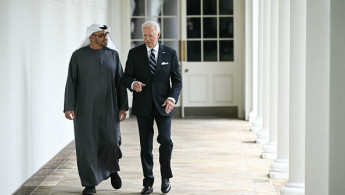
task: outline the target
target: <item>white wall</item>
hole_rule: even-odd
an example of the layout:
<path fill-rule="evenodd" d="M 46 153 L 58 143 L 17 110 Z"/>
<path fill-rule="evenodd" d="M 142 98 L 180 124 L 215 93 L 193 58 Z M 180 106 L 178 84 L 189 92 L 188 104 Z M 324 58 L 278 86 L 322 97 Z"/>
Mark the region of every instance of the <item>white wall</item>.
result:
<path fill-rule="evenodd" d="M 86 26 L 94 22 L 105 24 L 109 23 L 108 0 L 103 0 L 0 0 L 0 24 L 1 28 L 0 35 L 1 44 L 0 51 L 0 133 L 0 176 L 1 194 L 10 194 L 17 190 L 23 183 L 53 157 L 74 138 L 72 122 L 65 119 L 63 113 L 64 88 L 67 76 L 68 63 L 71 55 L 85 35 Z M 119 15 L 111 20 L 120 20 Z"/>

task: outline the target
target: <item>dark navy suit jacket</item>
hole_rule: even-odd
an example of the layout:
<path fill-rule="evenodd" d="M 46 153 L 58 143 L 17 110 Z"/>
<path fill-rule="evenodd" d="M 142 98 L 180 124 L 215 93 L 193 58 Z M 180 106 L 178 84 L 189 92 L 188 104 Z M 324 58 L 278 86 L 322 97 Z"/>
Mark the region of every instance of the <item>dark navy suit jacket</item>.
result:
<path fill-rule="evenodd" d="M 123 76 L 122 81 L 126 88 L 133 91 L 133 95 L 132 114 L 139 116 L 147 116 L 151 114 L 152 104 L 154 103 L 160 114 L 164 116 L 171 116 L 173 112 L 166 114 L 165 109 L 162 105 L 168 97 L 173 97 L 177 103 L 182 86 L 182 82 L 177 55 L 175 50 L 160 44 L 159 47 L 156 72 L 155 76 L 150 72 L 149 61 L 146 45 L 144 44 L 130 50 L 128 56 L 126 64 L 125 72 Z M 145 84 L 141 92 L 137 93 L 130 88 L 133 81 L 139 81 Z"/>

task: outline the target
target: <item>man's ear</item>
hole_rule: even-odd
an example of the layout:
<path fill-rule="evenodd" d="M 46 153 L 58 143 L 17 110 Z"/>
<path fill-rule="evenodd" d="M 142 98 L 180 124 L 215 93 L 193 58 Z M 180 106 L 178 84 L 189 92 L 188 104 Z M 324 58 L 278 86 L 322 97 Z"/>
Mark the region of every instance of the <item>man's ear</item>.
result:
<path fill-rule="evenodd" d="M 94 36 L 90 35 L 89 38 L 91 43 L 92 42 L 94 41 Z"/>
<path fill-rule="evenodd" d="M 160 36 L 160 32 L 158 32 L 158 39 Z"/>

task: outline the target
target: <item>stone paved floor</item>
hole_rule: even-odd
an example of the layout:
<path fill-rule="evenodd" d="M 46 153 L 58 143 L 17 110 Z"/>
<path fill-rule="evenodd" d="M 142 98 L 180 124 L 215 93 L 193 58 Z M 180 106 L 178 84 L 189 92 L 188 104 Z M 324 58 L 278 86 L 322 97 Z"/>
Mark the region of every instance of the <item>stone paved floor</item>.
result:
<path fill-rule="evenodd" d="M 206 195 L 213 194 L 236 195 L 274 195 L 279 194 L 279 188 L 287 182 L 283 180 L 269 180 L 268 175 L 269 166 L 273 160 L 261 159 L 262 145 L 255 143 L 255 134 L 249 130 L 250 125 L 246 121 L 231 119 L 173 119 L 172 130 L 172 138 L 174 143 L 174 147 L 172 159 L 172 165 L 174 177 L 171 179 L 172 189 L 169 194 L 172 195 Z M 136 121 L 133 117 L 121 123 L 121 128 L 123 141 L 122 150 L 124 155 L 120 162 L 121 169 L 120 174 L 124 183 L 120 190 L 115 190 L 111 187 L 110 180 L 103 181 L 97 188 L 97 194 L 103 195 L 108 194 L 120 195 L 139 194 L 142 187 L 142 174 L 139 153 L 139 139 Z M 46 194 L 56 195 L 75 194 L 80 194 L 83 189 L 80 184 L 76 163 L 76 159 L 74 149 L 70 154 L 39 186 L 31 194 L 35 195 Z M 154 159 L 154 173 L 156 180 L 154 187 L 154 194 L 161 194 L 160 189 L 160 179 L 158 155 L 158 143 L 156 142 L 157 130 L 155 130 Z M 30 181 L 25 185 L 30 187 Z"/>

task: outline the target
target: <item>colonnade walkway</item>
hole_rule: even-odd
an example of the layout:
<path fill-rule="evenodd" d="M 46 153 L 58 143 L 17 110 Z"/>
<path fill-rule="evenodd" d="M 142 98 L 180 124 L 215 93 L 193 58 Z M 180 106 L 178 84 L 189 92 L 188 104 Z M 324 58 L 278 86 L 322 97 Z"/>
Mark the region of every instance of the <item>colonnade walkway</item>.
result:
<path fill-rule="evenodd" d="M 246 121 L 234 119 L 205 119 L 180 119 L 174 118 L 172 122 L 172 137 L 174 144 L 174 148 L 172 158 L 172 167 L 174 176 L 171 180 L 172 188 L 169 194 L 174 195 L 194 194 L 199 195 L 219 194 L 230 195 L 274 195 L 279 194 L 279 188 L 285 184 L 286 180 L 272 180 L 268 178 L 269 167 L 273 160 L 261 159 L 262 145 L 255 143 L 256 137 L 255 133 L 249 130 L 251 125 Z M 54 195 L 81 194 L 83 188 L 80 183 L 77 168 L 74 144 L 73 142 L 60 153 L 67 157 L 63 159 L 58 155 L 53 159 L 25 184 L 26 187 L 37 186 L 31 194 L 50 194 Z M 123 157 L 120 162 L 121 169 L 120 173 L 123 183 L 122 189 L 115 190 L 111 187 L 110 179 L 103 181 L 97 188 L 97 194 L 109 194 L 119 195 L 140 194 L 142 187 L 142 175 L 140 159 L 139 135 L 135 118 L 132 117 L 121 123 L 122 139 L 122 147 Z M 154 150 L 154 174 L 156 178 L 153 188 L 153 194 L 161 194 L 160 187 L 161 182 L 159 170 L 158 151 L 159 144 L 156 142 L 157 131 L 155 127 Z M 48 172 L 48 169 L 52 171 L 45 179 L 38 184 L 36 179 Z M 51 170 L 57 162 L 60 162 L 57 167 Z"/>

